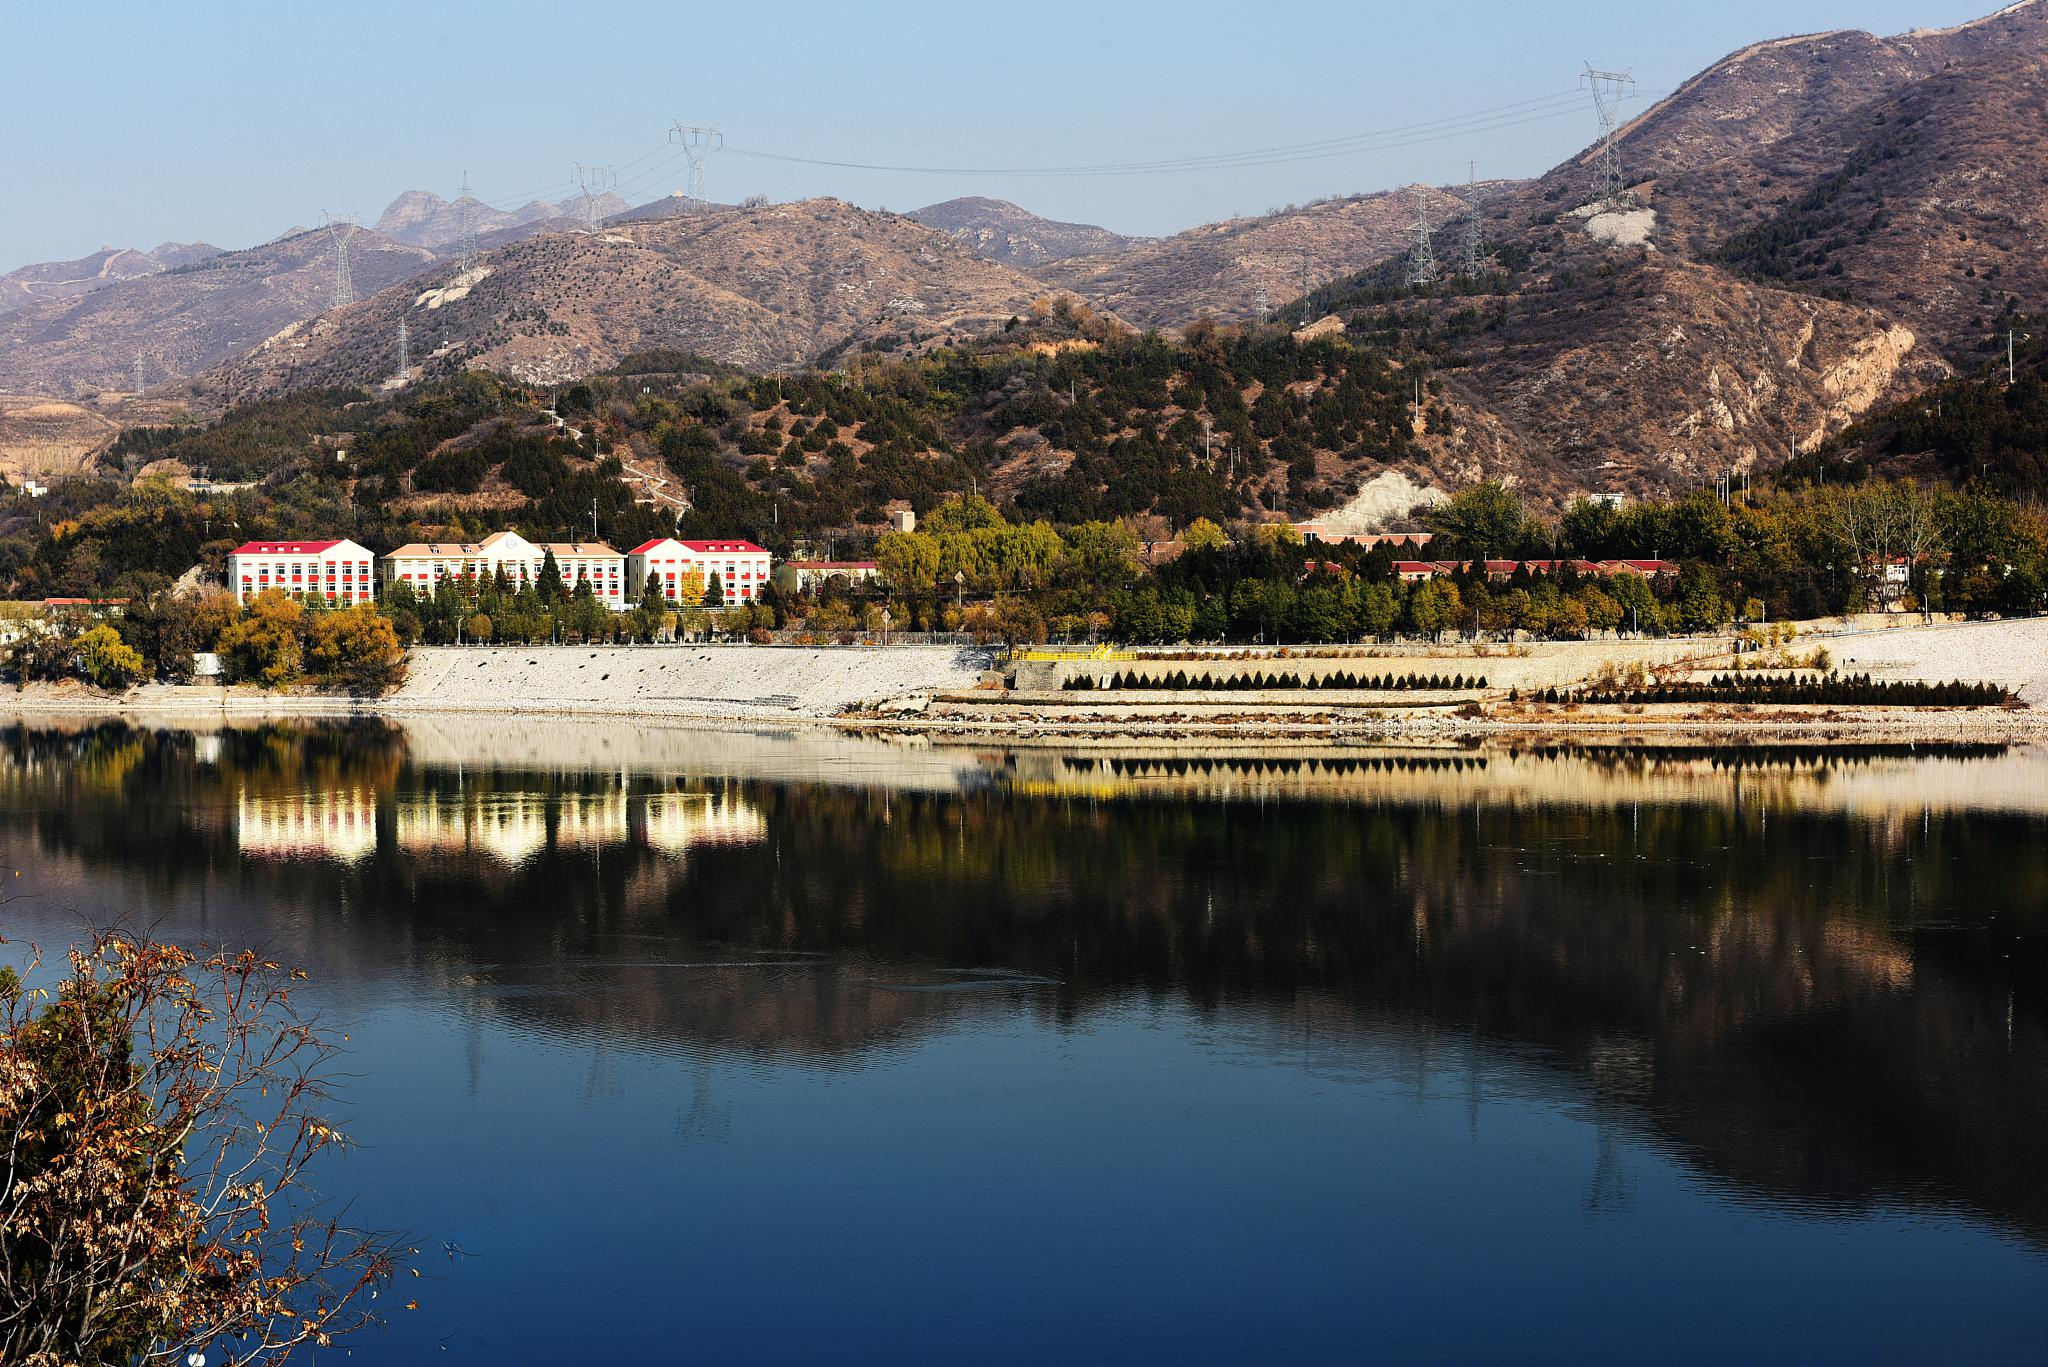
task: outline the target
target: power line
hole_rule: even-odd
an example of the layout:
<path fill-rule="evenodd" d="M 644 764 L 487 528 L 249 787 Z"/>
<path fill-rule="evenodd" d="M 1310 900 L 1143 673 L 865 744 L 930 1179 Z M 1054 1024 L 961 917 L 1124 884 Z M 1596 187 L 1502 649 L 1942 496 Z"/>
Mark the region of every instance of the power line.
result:
<path fill-rule="evenodd" d="M 1461 274 L 1468 279 L 1477 278 L 1481 272 L 1483 245 L 1478 192 L 1476 186 L 1476 162 L 1468 164 L 1468 180 L 1466 188 L 1467 209 L 1464 225 L 1461 259 Z"/>
<path fill-rule="evenodd" d="M 1437 283 L 1438 269 L 1433 248 L 1432 231 L 1428 211 L 1427 191 L 1419 184 L 1414 191 L 1416 218 L 1414 226 L 1414 243 L 1410 256 L 1408 283 L 1411 288 L 1427 288 Z"/>
<path fill-rule="evenodd" d="M 581 194 L 581 205 L 587 232 L 596 232 L 601 219 L 596 196 L 609 192 L 612 182 L 613 172 L 609 166 L 598 166 L 576 163 L 574 170 Z"/>
<path fill-rule="evenodd" d="M 741 156 L 797 164 L 894 173 L 977 176 L 1078 176 L 1154 174 L 1276 164 L 1350 156 L 1394 149 L 1565 116 L 1579 108 L 1576 91 L 1517 102 L 1471 113 L 1337 138 L 1225 153 L 1137 162 L 1001 167 L 938 166 L 855 162 L 778 153 L 728 145 L 725 150 Z"/>
<path fill-rule="evenodd" d="M 716 126 L 686 126 L 677 121 L 671 127 L 669 136 L 680 144 L 689 164 L 685 209 L 693 202 L 701 205 L 706 201 L 704 163 L 725 145 L 723 135 Z"/>
<path fill-rule="evenodd" d="M 477 201 L 472 197 L 466 170 L 456 204 L 459 239 L 459 270 L 465 274 L 475 266 L 477 253 L 476 214 Z"/>
<path fill-rule="evenodd" d="M 349 232 L 359 225 L 355 215 L 324 211 L 327 231 L 334 254 L 334 278 L 331 307 L 338 308 L 352 304 L 356 298 L 349 259 Z"/>
<path fill-rule="evenodd" d="M 1624 193 L 1625 181 L 1620 166 L 1617 144 L 1621 104 L 1634 91 L 1635 83 L 1630 73 L 1599 71 L 1587 63 L 1581 79 L 1581 88 L 1592 93 L 1601 126 L 1601 149 L 1595 163 L 1594 201 L 1612 205 L 1618 202 Z"/>

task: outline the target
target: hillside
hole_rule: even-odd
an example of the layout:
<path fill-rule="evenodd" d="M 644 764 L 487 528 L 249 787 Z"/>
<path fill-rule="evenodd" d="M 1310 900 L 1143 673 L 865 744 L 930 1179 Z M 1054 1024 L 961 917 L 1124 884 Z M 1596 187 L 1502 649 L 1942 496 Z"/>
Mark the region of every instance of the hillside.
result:
<path fill-rule="evenodd" d="M 784 205 L 720 209 L 650 222 L 615 222 L 596 234 L 546 234 L 492 249 L 466 277 L 448 263 L 416 281 L 278 334 L 249 355 L 219 367 L 207 381 L 210 390 L 236 396 L 273 393 L 296 384 L 376 385 L 393 374 L 397 325 L 406 321 L 420 375 L 430 377 L 477 366 L 547 382 L 602 370 L 633 353 L 663 346 L 754 369 L 799 365 L 854 343 L 886 350 L 915 350 L 1000 326 L 1046 292 L 1038 280 L 968 253 L 946 235 L 903 218 L 823 199 Z"/>
<path fill-rule="evenodd" d="M 192 264 L 219 254 L 220 249 L 205 243 L 165 243 L 150 251 L 106 247 L 86 257 L 70 261 L 34 263 L 0 275 L 0 314 L 44 301 L 66 299 L 98 290 L 113 284 Z"/>
<path fill-rule="evenodd" d="M 1008 201 L 983 197 L 963 197 L 913 210 L 907 217 L 948 234 L 977 255 L 1025 270 L 1077 256 L 1121 251 L 1141 241 L 1094 225 L 1070 223 L 1042 218 Z"/>
<path fill-rule="evenodd" d="M 15 394 L 77 399 L 132 388 L 135 355 L 144 356 L 146 384 L 192 375 L 329 306 L 334 282 L 333 256 L 327 233 L 315 230 L 244 251 L 220 253 L 188 265 L 114 283 L 86 294 L 42 301 L 0 315 L 0 388 Z M 395 243 L 360 228 L 350 230 L 350 262 L 356 290 L 364 295 L 417 273 L 434 259 L 428 250 Z"/>
<path fill-rule="evenodd" d="M 1271 305 L 1301 296 L 1304 274 L 1314 287 L 1361 270 L 1406 251 L 1412 243 L 1416 209 L 1414 193 L 1406 190 L 1331 200 L 1262 216 L 1206 225 L 1166 238 L 1139 242 L 1116 251 L 1057 261 L 1038 272 L 1048 281 L 1072 290 L 1138 327 L 1178 327 L 1201 317 L 1238 322 L 1255 317 L 1261 290 Z M 1434 188 L 1421 190 L 1435 223 L 1442 224 L 1465 211 L 1462 199 Z"/>
<path fill-rule="evenodd" d="M 2048 8 L 2032 0 L 1972 25 L 1881 40 L 1866 34 L 1828 34 L 1756 45 L 1724 59 L 1627 126 L 1620 144 L 1629 202 L 1589 209 L 1590 170 L 1582 155 L 1487 205 L 1488 271 L 1419 295 L 1406 290 L 1401 259 L 1353 276 L 1317 297 L 1340 310 L 1354 334 L 1407 345 L 1432 357 L 1444 416 L 1425 442 L 1446 474 L 1506 476 L 1553 500 L 1581 490 L 1639 494 L 1713 480 L 1729 470 L 1769 468 L 1832 437 L 1877 407 L 1915 393 L 1981 356 L 2010 310 L 2048 284 L 2048 270 L 2028 247 L 2047 214 L 2038 167 L 2048 152 L 2042 115 L 2048 102 Z"/>
<path fill-rule="evenodd" d="M 465 204 L 476 234 L 482 236 L 562 216 L 567 210 L 564 206 L 537 199 L 511 212 L 491 208 L 472 198 L 451 202 L 432 192 L 415 190 L 401 193 L 385 209 L 373 229 L 377 234 L 396 242 L 438 250 L 458 247 L 462 234 L 462 214 Z"/>

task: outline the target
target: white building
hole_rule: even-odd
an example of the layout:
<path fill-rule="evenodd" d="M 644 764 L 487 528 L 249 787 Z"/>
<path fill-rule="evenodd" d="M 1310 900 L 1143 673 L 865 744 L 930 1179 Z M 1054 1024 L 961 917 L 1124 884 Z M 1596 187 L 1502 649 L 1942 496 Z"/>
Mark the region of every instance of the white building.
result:
<path fill-rule="evenodd" d="M 371 602 L 375 592 L 373 569 L 375 557 L 365 548 L 349 540 L 283 541 L 248 541 L 227 556 L 228 587 L 241 604 L 267 589 L 281 589 L 293 598 L 314 594 L 339 607 Z"/>
<path fill-rule="evenodd" d="M 771 554 L 764 548 L 744 540 L 707 540 L 683 541 L 665 537 L 636 547 L 625 559 L 631 598 L 636 602 L 644 593 L 650 573 L 658 577 L 666 597 L 675 602 L 681 597 L 680 587 L 693 571 L 701 576 L 706 593 L 714 577 L 719 581 L 723 605 L 749 604 L 758 598 L 769 583 Z"/>
<path fill-rule="evenodd" d="M 386 585 L 405 582 L 420 594 L 431 594 L 439 580 L 450 577 L 487 581 L 502 571 L 515 589 L 539 584 L 547 554 L 552 551 L 563 587 L 572 592 L 580 581 L 588 580 L 596 599 L 615 611 L 631 605 L 625 585 L 625 558 L 605 543 L 533 543 L 516 533 L 502 530 L 475 543 L 412 543 L 398 548 L 382 559 L 380 572 Z"/>

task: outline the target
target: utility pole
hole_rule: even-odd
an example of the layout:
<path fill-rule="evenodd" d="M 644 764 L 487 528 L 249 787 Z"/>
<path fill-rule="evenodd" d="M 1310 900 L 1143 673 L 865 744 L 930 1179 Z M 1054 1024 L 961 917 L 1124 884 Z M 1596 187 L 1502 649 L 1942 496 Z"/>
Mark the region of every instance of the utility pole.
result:
<path fill-rule="evenodd" d="M 1304 252 L 1301 256 L 1302 280 L 1302 298 L 1301 327 L 1305 329 L 1309 326 L 1312 320 L 1311 314 L 1309 258 Z"/>
<path fill-rule="evenodd" d="M 1581 78 L 1581 87 L 1592 92 L 1601 128 L 1601 149 L 1595 163 L 1594 200 L 1612 206 L 1621 200 L 1625 184 L 1616 144 L 1622 103 L 1636 88 L 1630 72 L 1612 72 L 1596 70 L 1587 62 Z"/>
<path fill-rule="evenodd" d="M 704 163 L 724 146 L 722 133 L 716 126 L 685 126 L 678 120 L 673 124 L 669 134 L 670 140 L 680 143 L 689 166 L 684 208 L 686 213 L 691 211 L 693 205 L 702 206 L 706 201 Z"/>
<path fill-rule="evenodd" d="M 2012 387 L 2016 382 L 2016 346 L 2019 341 L 2032 341 L 2031 334 L 2017 334 L 2015 329 L 2008 329 L 2008 388 Z"/>
<path fill-rule="evenodd" d="M 601 540 L 598 529 L 598 500 L 593 496 L 590 512 L 593 537 L 593 542 Z"/>
<path fill-rule="evenodd" d="M 1212 466 L 1211 453 L 1211 441 L 1212 423 L 1210 418 L 1205 416 L 1203 420 L 1204 446 L 1204 464 L 1205 468 Z"/>
<path fill-rule="evenodd" d="M 1414 244 L 1411 250 L 1408 278 L 1410 288 L 1427 288 L 1437 283 L 1438 269 L 1433 249 L 1425 187 L 1418 185 L 1415 190 L 1416 221 L 1414 227 Z"/>
<path fill-rule="evenodd" d="M 1467 206 L 1462 248 L 1461 273 L 1467 279 L 1475 279 L 1480 275 L 1483 245 L 1478 196 L 1476 188 L 1476 162 L 1468 163 Z"/>
<path fill-rule="evenodd" d="M 460 241 L 459 270 L 465 274 L 474 267 L 477 255 L 475 201 L 472 195 L 465 170 L 456 205 Z"/>
<path fill-rule="evenodd" d="M 135 353 L 134 364 L 134 395 L 139 398 L 143 396 L 145 391 L 145 373 L 143 353 L 139 350 Z"/>
<path fill-rule="evenodd" d="M 356 298 L 349 259 L 350 231 L 358 225 L 354 215 L 325 211 L 326 227 L 334 255 L 334 280 L 331 307 L 339 308 L 354 302 Z"/>
<path fill-rule="evenodd" d="M 593 233 L 598 229 L 600 219 L 596 197 L 608 191 L 611 187 L 613 176 L 612 167 L 574 163 L 574 173 L 581 192 L 586 232 Z"/>

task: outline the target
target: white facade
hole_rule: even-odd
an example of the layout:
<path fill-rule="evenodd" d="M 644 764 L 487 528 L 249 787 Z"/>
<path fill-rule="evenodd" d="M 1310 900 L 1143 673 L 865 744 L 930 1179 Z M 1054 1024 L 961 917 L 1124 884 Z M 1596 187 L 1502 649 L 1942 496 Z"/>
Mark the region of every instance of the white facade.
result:
<path fill-rule="evenodd" d="M 692 572 L 701 575 L 707 593 L 714 575 L 719 581 L 724 605 L 748 604 L 758 599 L 769 583 L 771 553 L 756 544 L 741 540 L 709 540 L 683 541 L 665 537 L 636 547 L 625 559 L 630 598 L 636 602 L 643 596 L 650 573 L 658 577 L 669 601 L 678 601 L 681 585 Z"/>
<path fill-rule="evenodd" d="M 380 572 L 385 584 L 407 583 L 418 593 L 431 594 L 439 580 L 450 577 L 487 581 L 502 571 L 515 589 L 538 584 L 547 554 L 553 551 L 563 587 L 572 592 L 580 580 L 588 579 L 596 599 L 615 611 L 630 606 L 625 586 L 625 557 L 605 543 L 533 543 L 514 532 L 497 532 L 477 543 L 411 543 L 382 558 Z"/>
<path fill-rule="evenodd" d="M 374 555 L 365 548 L 349 540 L 301 541 L 249 541 L 229 554 L 227 561 L 228 587 L 240 604 L 267 590 L 277 588 L 295 598 L 313 595 L 339 607 L 371 602 L 375 596 Z"/>

